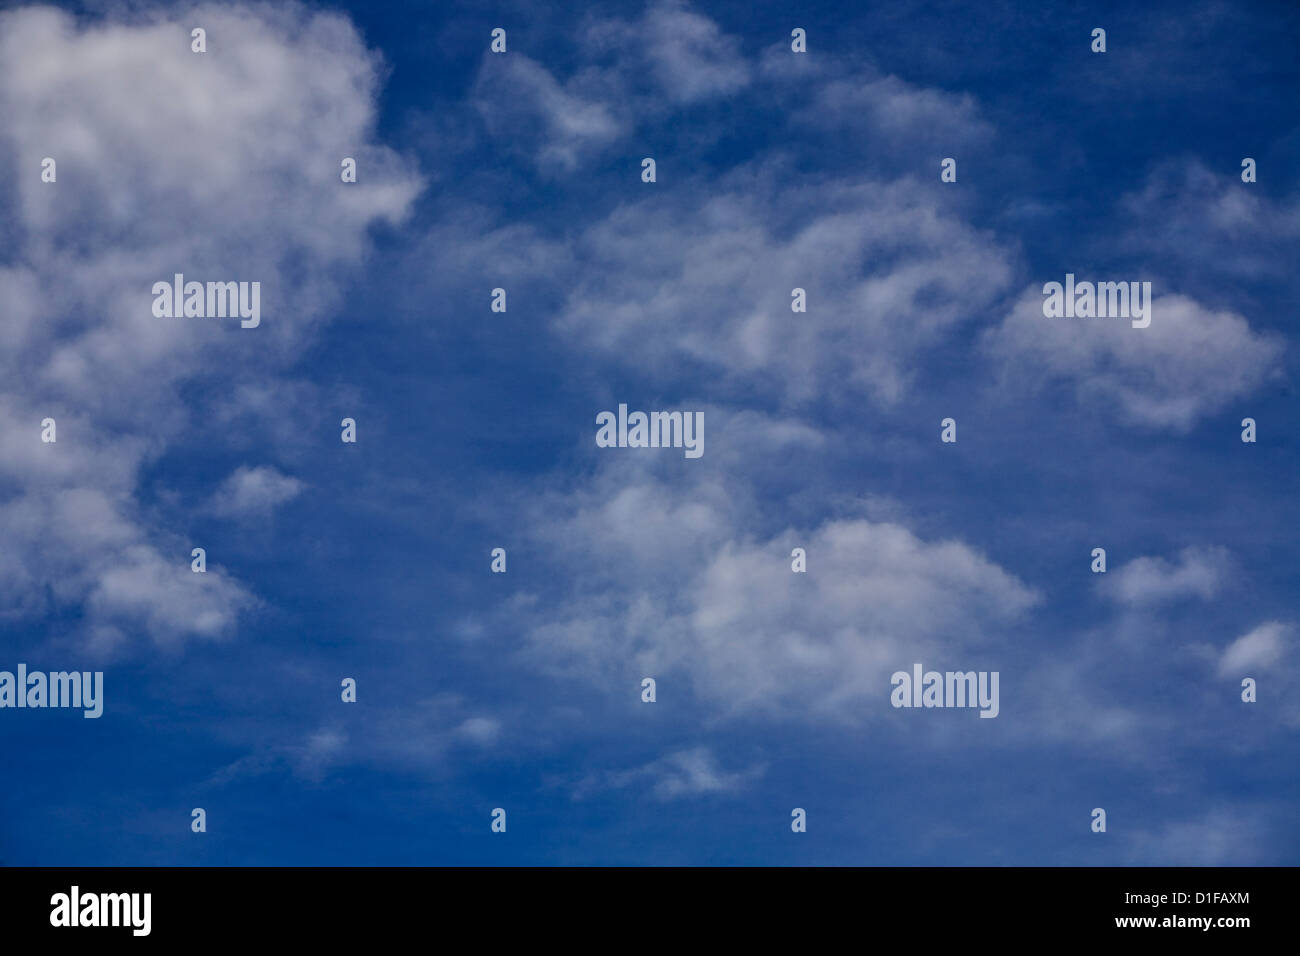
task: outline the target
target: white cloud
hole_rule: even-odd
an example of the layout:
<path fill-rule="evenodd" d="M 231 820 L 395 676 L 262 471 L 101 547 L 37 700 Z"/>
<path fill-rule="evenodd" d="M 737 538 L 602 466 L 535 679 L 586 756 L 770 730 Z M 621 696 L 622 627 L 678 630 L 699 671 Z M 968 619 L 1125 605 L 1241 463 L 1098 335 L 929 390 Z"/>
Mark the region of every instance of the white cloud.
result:
<path fill-rule="evenodd" d="M 1225 549 L 1214 547 L 1204 548 L 1188 547 L 1181 550 L 1175 562 L 1152 556 L 1139 557 L 1108 573 L 1098 584 L 1101 592 L 1115 602 L 1131 606 L 1150 606 L 1190 598 L 1209 600 L 1216 596 L 1225 585 L 1232 566 L 1230 555 Z"/>
<path fill-rule="evenodd" d="M 563 85 L 545 68 L 523 54 L 512 53 L 504 57 L 488 54 L 478 75 L 473 94 L 474 105 L 492 135 L 535 151 L 535 161 L 542 169 L 569 172 L 627 131 L 626 123 L 608 106 L 595 97 L 608 92 L 603 88 L 588 93 L 581 78 Z"/>
<path fill-rule="evenodd" d="M 889 674 L 918 660 L 972 667 L 1004 648 L 1003 631 L 1039 600 L 1031 589 L 963 542 L 923 540 L 899 524 L 847 517 L 758 537 L 749 493 L 736 474 L 670 485 L 622 464 L 602 470 L 590 485 L 572 493 L 538 499 L 525 519 L 538 547 L 562 573 L 556 578 L 578 582 L 561 598 L 522 594 L 500 612 L 526 635 L 528 662 L 610 687 L 651 674 L 690 683 L 696 698 L 718 713 L 789 713 L 801 717 L 868 719 L 888 711 Z M 806 548 L 808 573 L 791 572 L 791 550 Z"/>
<path fill-rule="evenodd" d="M 715 22 L 690 10 L 684 2 L 666 0 L 650 7 L 634 32 L 645 37 L 647 55 L 659 83 L 675 101 L 687 103 L 731 94 L 749 84 L 750 67 L 741 54 L 738 39 L 723 33 Z"/>
<path fill-rule="evenodd" d="M 571 172 L 644 123 L 678 117 L 682 104 L 743 94 L 783 102 L 800 96 L 787 146 L 709 183 L 661 168 L 674 187 L 648 190 L 558 243 L 516 223 L 499 229 L 467 217 L 448 256 L 493 262 L 494 274 L 518 284 L 544 276 L 568 294 L 555 326 L 574 341 L 658 373 L 719 377 L 720 386 L 749 394 L 760 388 L 796 405 L 821 400 L 829 387 L 859 391 L 886 405 L 904 397 L 924 354 L 1001 302 L 1011 280 L 1013 252 L 948 210 L 949 198 L 917 178 L 883 179 L 855 172 L 838 180 L 804 175 L 792 157 L 813 132 L 842 142 L 847 129 L 871 141 L 870 162 L 882 143 L 930 153 L 942 142 L 972 150 L 992 137 L 973 98 L 917 86 L 846 60 L 769 53 L 757 72 L 716 24 L 677 2 L 653 5 L 641 20 L 593 19 L 582 33 L 579 65 L 563 83 L 526 56 L 485 56 L 473 97 L 490 130 L 544 167 Z M 810 76 L 792 79 L 776 61 L 818 63 Z M 806 289 L 807 313 L 791 312 L 791 289 Z"/>
<path fill-rule="evenodd" d="M 1258 676 L 1257 672 L 1270 668 L 1282 658 L 1291 630 L 1290 626 L 1278 621 L 1271 621 L 1260 625 L 1237 639 L 1224 650 L 1218 664 L 1218 676 L 1227 677 Z"/>
<path fill-rule="evenodd" d="M 182 530 L 151 527 L 136 500 L 136 476 L 190 423 L 181 387 L 239 371 L 268 384 L 305 341 L 336 299 L 337 282 L 364 259 L 370 226 L 402 219 L 421 185 L 408 163 L 372 140 L 381 65 L 345 19 L 297 7 L 231 5 L 139 11 L 128 24 L 76 18 L 46 6 L 0 13 L 0 157 L 14 187 L 0 198 L 11 238 L 0 280 L 13 331 L 0 342 L 0 477 L 16 486 L 16 496 L 1 508 L 0 597 L 9 616 L 41 612 L 49 602 L 84 605 L 86 637 L 107 648 L 142 630 L 159 641 L 229 633 L 239 613 L 256 603 L 248 591 L 219 572 L 192 575 Z M 177 272 L 194 279 L 260 281 L 263 324 L 253 331 L 223 320 L 154 318 L 152 284 Z M 208 31 L 208 54 L 191 53 L 189 30 L 198 23 Z M 359 183 L 344 185 L 338 178 L 343 156 L 358 159 Z M 39 422 L 48 415 L 59 421 L 57 444 L 39 442 Z M 40 182 L 41 158 L 57 160 L 57 183 Z"/>
<path fill-rule="evenodd" d="M 1072 384 L 1081 405 L 1098 404 L 1118 411 L 1122 417 L 1141 426 L 1186 431 L 1198 420 L 1255 391 L 1275 370 L 1284 346 L 1276 337 L 1253 331 L 1246 319 L 1235 312 L 1209 310 L 1186 296 L 1161 293 L 1156 282 L 1149 328 L 1133 328 L 1128 319 L 1045 318 L 1041 283 L 1027 289 L 1000 325 L 986 333 L 983 346 L 1003 371 L 1005 380 L 1033 387 L 1057 380 Z"/>
<path fill-rule="evenodd" d="M 689 657 L 700 689 L 737 707 L 765 708 L 794 698 L 815 710 L 840 710 L 883 701 L 889 674 L 918 660 L 946 662 L 980 653 L 981 644 L 995 643 L 1001 625 L 1014 620 L 1037 600 L 1028 587 L 960 542 L 924 542 L 902 526 L 842 519 L 805 532 L 789 531 L 766 543 L 726 543 L 709 561 L 691 595 L 688 633 L 673 641 L 668 653 Z M 791 549 L 805 547 L 811 566 L 806 576 L 790 571 Z"/>
<path fill-rule="evenodd" d="M 730 96 L 748 85 L 751 71 L 736 39 L 723 33 L 714 21 L 688 9 L 686 4 L 669 0 L 650 6 L 638 21 L 593 17 L 580 35 L 580 65 L 563 81 L 539 62 L 517 51 L 504 56 L 485 53 L 470 99 L 489 133 L 501 143 L 526 152 L 545 173 L 569 173 L 599 155 L 611 143 L 628 135 L 646 117 L 663 117 L 672 107 Z"/>
<path fill-rule="evenodd" d="M 783 170 L 770 166 L 739 171 L 711 188 L 703 199 L 692 189 L 680 200 L 664 195 L 620 207 L 579 237 L 576 256 L 585 263 L 558 321 L 559 329 L 585 345 L 663 372 L 680 369 L 683 361 L 695 363 L 737 389 L 769 388 L 794 403 L 813 401 L 829 389 L 855 388 L 886 404 L 904 395 L 919 356 L 999 299 L 1010 278 L 1009 257 L 989 238 L 947 214 L 913 182 L 800 185 L 787 181 Z M 791 289 L 806 289 L 807 313 L 791 312 Z"/>
<path fill-rule="evenodd" d="M 298 479 L 284 475 L 271 466 L 248 467 L 242 466 L 226 478 L 214 496 L 211 507 L 216 514 L 230 517 L 253 516 L 267 516 L 278 506 L 296 497 L 304 486 Z"/>
<path fill-rule="evenodd" d="M 869 139 L 875 150 L 888 143 L 891 149 L 926 148 L 933 155 L 934 175 L 938 176 L 938 160 L 944 156 L 952 156 L 960 145 L 963 155 L 990 142 L 993 136 L 993 126 L 982 118 L 977 101 L 969 94 L 959 94 L 913 85 L 893 75 L 879 76 L 860 70 L 828 81 L 817 89 L 809 108 L 796 114 L 795 120 L 799 125 L 839 134 L 856 132 Z"/>
<path fill-rule="evenodd" d="M 611 66 L 597 73 L 610 89 L 636 96 L 637 113 L 662 112 L 666 106 L 689 104 L 730 96 L 748 86 L 753 70 L 744 56 L 738 38 L 724 33 L 715 21 L 690 9 L 689 5 L 679 0 L 660 0 L 649 5 L 640 19 L 633 21 L 617 18 L 596 18 L 589 22 L 582 36 L 583 55 L 593 62 L 611 61 Z"/>
<path fill-rule="evenodd" d="M 1195 275 L 1226 273 L 1246 278 L 1291 277 L 1294 260 L 1300 251 L 1300 199 L 1272 200 L 1258 185 L 1242 183 L 1239 168 L 1228 174 L 1212 171 L 1197 159 L 1181 159 L 1160 164 L 1152 170 L 1142 188 L 1122 197 L 1119 204 L 1133 225 L 1107 237 L 1108 242 L 1118 238 L 1125 251 L 1166 262 L 1175 261 L 1184 264 Z M 1267 159 L 1259 175 L 1266 176 Z"/>
<path fill-rule="evenodd" d="M 209 783 L 224 783 L 237 778 L 284 770 L 317 783 L 335 769 L 352 766 L 367 766 L 425 773 L 438 771 L 459 754 L 480 754 L 497 743 L 504 726 L 498 718 L 479 715 L 464 717 L 466 702 L 452 694 L 357 710 L 347 732 L 328 726 L 310 730 L 286 726 L 274 739 L 261 741 L 254 750 L 212 774 Z"/>
<path fill-rule="evenodd" d="M 597 790 L 636 788 L 647 786 L 657 799 L 665 801 L 691 796 L 735 792 L 765 773 L 765 766 L 758 765 L 737 771 L 724 771 L 709 748 L 701 746 L 673 752 L 637 768 L 620 771 L 610 771 L 588 776 L 573 788 L 574 799 L 582 799 Z"/>
<path fill-rule="evenodd" d="M 132 497 L 136 470 L 147 457 L 146 442 L 126 435 L 115 442 L 94 430 L 85 418 L 59 415 L 58 441 L 49 445 L 39 441 L 39 414 L 32 410 L 18 411 L 6 395 L 0 394 L 0 474 L 16 483 L 17 493 L 0 506 L 0 533 L 6 545 L 0 551 L 0 609 L 10 619 L 39 616 L 69 605 L 82 604 L 87 638 L 97 651 L 109 652 L 140 631 L 159 644 L 172 644 L 184 637 L 219 638 L 229 633 L 239 613 L 256 606 L 256 599 L 221 568 L 210 564 L 206 574 L 194 574 L 190 567 L 191 544 L 177 532 L 150 528 L 139 519 Z"/>
<path fill-rule="evenodd" d="M 792 55 L 787 37 L 754 57 L 746 56 L 740 39 L 680 0 L 665 0 L 650 4 L 639 19 L 590 16 L 579 33 L 576 63 L 563 78 L 517 50 L 506 56 L 484 54 L 472 100 L 488 131 L 503 145 L 524 151 L 545 171 L 568 173 L 598 157 L 608 145 L 651 123 L 672 122 L 678 133 L 683 110 L 722 103 L 745 97 L 750 104 L 779 105 L 788 117 L 788 143 L 823 148 L 823 136 L 860 154 L 860 165 L 914 172 L 921 158 L 927 166 L 952 153 L 970 156 L 992 144 L 993 130 L 973 96 L 919 86 L 893 75 L 885 75 L 861 57 L 840 57 L 823 50 L 811 55 Z M 693 131 L 707 139 L 714 131 Z"/>
<path fill-rule="evenodd" d="M 501 732 L 501 722 L 493 718 L 473 717 L 462 722 L 455 732 L 458 736 L 468 741 L 481 746 L 488 746 L 495 743 Z"/>

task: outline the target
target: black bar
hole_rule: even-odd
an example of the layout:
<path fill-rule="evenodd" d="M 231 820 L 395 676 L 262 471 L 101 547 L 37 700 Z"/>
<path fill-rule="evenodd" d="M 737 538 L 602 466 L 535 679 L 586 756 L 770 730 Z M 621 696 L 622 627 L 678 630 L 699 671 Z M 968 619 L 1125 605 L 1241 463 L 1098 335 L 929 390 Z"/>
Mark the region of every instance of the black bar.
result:
<path fill-rule="evenodd" d="M 465 932 L 478 941 L 519 939 L 523 942 L 583 941 L 636 951 L 677 946 L 701 934 L 769 944 L 786 937 L 806 949 L 813 940 L 846 933 L 850 946 L 904 936 L 910 952 L 928 952 L 933 944 L 1127 938 L 1136 945 L 1205 943 L 1220 947 L 1287 934 L 1296 876 L 1295 868 L 833 868 L 738 869 L 295 868 L 153 869 L 0 868 L 0 920 L 7 942 L 26 939 L 94 944 L 112 939 L 190 943 L 269 941 L 334 944 L 417 937 L 449 946 Z M 142 912 L 113 897 L 105 920 L 119 907 L 122 926 L 52 926 L 59 893 L 69 898 L 74 885 L 87 919 L 97 919 L 100 894 L 149 894 L 148 934 L 134 935 L 144 924 Z M 1154 924 L 1120 926 L 1117 921 L 1137 918 Z M 1187 925 L 1208 918 L 1211 926 Z"/>

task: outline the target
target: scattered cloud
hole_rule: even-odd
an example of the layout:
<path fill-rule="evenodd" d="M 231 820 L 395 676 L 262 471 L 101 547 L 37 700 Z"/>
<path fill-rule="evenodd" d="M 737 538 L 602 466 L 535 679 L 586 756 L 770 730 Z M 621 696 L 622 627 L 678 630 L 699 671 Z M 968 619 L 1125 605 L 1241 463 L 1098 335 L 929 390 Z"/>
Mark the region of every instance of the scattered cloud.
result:
<path fill-rule="evenodd" d="M 1216 547 L 1188 547 L 1181 550 L 1175 560 L 1149 556 L 1136 558 L 1111 571 L 1097 583 L 1101 592 L 1114 602 L 1133 607 L 1152 606 L 1187 599 L 1211 600 L 1222 590 L 1231 572 L 1232 561 L 1227 549 Z"/>
<path fill-rule="evenodd" d="M 1079 404 L 1100 404 L 1136 426 L 1186 432 L 1203 418 L 1256 391 L 1277 369 L 1284 348 L 1279 337 L 1253 330 L 1245 317 L 1228 310 L 1212 310 L 1181 294 L 1154 295 L 1150 327 L 1134 329 L 1127 319 L 1045 318 L 1041 285 L 1027 288 L 1007 317 L 982 340 L 988 355 L 1001 367 L 1003 386 L 1032 388 L 1059 381 L 1073 387 Z"/>
<path fill-rule="evenodd" d="M 1283 657 L 1291 630 L 1290 626 L 1278 621 L 1269 621 L 1238 637 L 1224 650 L 1218 664 L 1218 674 L 1223 677 L 1258 676 L 1249 672 L 1261 672 L 1271 668 Z"/>
<path fill-rule="evenodd" d="M 214 495 L 211 506 L 214 513 L 226 517 L 266 517 L 277 507 L 295 498 L 303 490 L 304 484 L 297 479 L 283 474 L 272 466 L 242 466 L 225 479 Z"/>
<path fill-rule="evenodd" d="M 637 768 L 618 771 L 609 771 L 587 776 L 573 788 L 574 799 L 583 799 L 601 790 L 648 789 L 657 800 L 666 801 L 713 794 L 734 793 L 763 775 L 766 767 L 759 765 L 736 771 L 723 771 L 710 748 L 700 746 L 673 752 Z"/>

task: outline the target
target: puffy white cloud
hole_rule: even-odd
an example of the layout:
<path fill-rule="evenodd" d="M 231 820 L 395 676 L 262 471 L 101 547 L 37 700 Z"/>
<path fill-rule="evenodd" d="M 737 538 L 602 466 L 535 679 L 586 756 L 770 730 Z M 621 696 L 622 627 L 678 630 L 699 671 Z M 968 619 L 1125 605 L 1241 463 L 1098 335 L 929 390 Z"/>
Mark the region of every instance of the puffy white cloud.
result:
<path fill-rule="evenodd" d="M 256 599 L 220 567 L 210 564 L 204 575 L 190 569 L 190 543 L 174 533 L 152 532 L 132 519 L 130 506 L 122 494 L 74 483 L 59 488 L 29 489 L 0 507 L 0 524 L 6 544 L 0 559 L 0 600 L 8 617 L 19 618 L 51 612 L 66 604 L 81 603 L 87 628 L 84 636 L 95 650 L 108 653 L 132 636 L 143 633 L 159 644 L 174 644 L 184 637 L 219 638 L 229 633 L 239 613 L 256 606 Z"/>
<path fill-rule="evenodd" d="M 918 660 L 967 668 L 1005 653 L 1004 630 L 1039 600 L 1034 591 L 964 542 L 924 540 L 899 524 L 850 516 L 826 520 L 814 527 L 756 535 L 756 514 L 738 473 L 673 483 L 621 465 L 603 469 L 587 487 L 536 500 L 526 518 L 532 538 L 573 586 L 563 596 L 521 594 L 500 611 L 505 619 L 494 626 L 522 631 L 527 641 L 526 659 L 540 666 L 612 687 L 648 674 L 689 682 L 696 698 L 718 713 L 786 713 L 800 716 L 869 719 L 888 711 L 889 674 Z M 807 550 L 808 573 L 793 573 L 791 553 L 796 546 Z"/>
<path fill-rule="evenodd" d="M 189 422 L 183 386 L 231 373 L 270 382 L 330 309 L 340 276 L 364 259 L 371 225 L 401 220 L 421 185 L 408 163 L 372 139 L 381 65 L 346 19 L 301 8 L 233 5 L 138 10 L 127 23 L 77 18 L 44 6 L 0 13 L 0 168 L 12 188 L 0 194 L 8 260 L 0 270 L 0 291 L 11 309 L 0 351 L 0 478 L 14 494 L 0 509 L 0 533 L 8 552 L 0 565 L 0 594 L 10 615 L 34 612 L 48 599 L 85 606 L 87 634 L 105 647 L 141 629 L 160 641 L 228 632 L 240 611 L 256 603 L 246 589 L 219 573 L 191 574 L 188 547 L 180 533 L 149 526 L 136 499 L 136 477 Z M 156 319 L 151 285 L 178 272 L 195 281 L 260 281 L 262 325 L 247 331 L 229 319 Z M 47 415 L 58 420 L 58 443 L 41 444 L 38 424 Z M 340 182 L 340 161 L 347 155 L 359 161 L 358 183 Z M 207 30 L 208 53 L 190 52 L 190 29 L 199 24 Z M 39 164 L 46 155 L 57 161 L 57 183 L 42 183 Z M 82 514 L 80 529 L 68 525 L 73 512 Z"/>
<path fill-rule="evenodd" d="M 991 358 L 1001 366 L 1005 381 L 1034 387 L 1058 380 L 1072 386 L 1081 404 L 1099 403 L 1139 426 L 1186 431 L 1200 419 L 1255 391 L 1276 369 L 1284 346 L 1276 337 L 1253 330 L 1245 318 L 1235 312 L 1209 310 L 1187 296 L 1155 292 L 1149 328 L 1133 328 L 1128 319 L 1044 317 L 1041 284 L 1027 289 L 1003 321 L 984 336 L 983 344 Z"/>
<path fill-rule="evenodd" d="M 690 658 L 698 689 L 733 706 L 761 708 L 793 700 L 816 711 L 863 707 L 876 711 L 891 673 L 918 660 L 957 663 L 995 643 L 1001 627 L 1036 602 L 1032 590 L 961 542 L 924 542 L 902 526 L 853 519 L 832 521 L 808 532 L 788 531 L 769 542 L 725 544 L 705 566 L 684 617 L 690 628 L 683 635 L 667 634 L 669 658 Z M 806 576 L 790 571 L 792 548 L 805 547 L 811 567 Z"/>

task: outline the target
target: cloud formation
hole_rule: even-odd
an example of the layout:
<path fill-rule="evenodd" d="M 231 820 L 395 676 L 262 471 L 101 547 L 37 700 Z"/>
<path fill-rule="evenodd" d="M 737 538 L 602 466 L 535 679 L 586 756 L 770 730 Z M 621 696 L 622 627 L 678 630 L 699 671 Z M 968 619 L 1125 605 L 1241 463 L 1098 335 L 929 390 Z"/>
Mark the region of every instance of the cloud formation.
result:
<path fill-rule="evenodd" d="M 279 8 L 236 5 L 143 11 L 129 24 L 82 20 L 46 7 L 0 13 L 0 165 L 14 189 L 3 194 L 7 261 L 0 268 L 0 293 L 12 306 L 14 331 L 0 346 L 0 445 L 11 451 L 0 462 L 0 478 L 12 495 L 0 508 L 0 535 L 8 544 L 0 585 L 8 614 L 44 610 L 49 594 L 57 604 L 85 603 L 87 637 L 107 647 L 139 626 L 159 641 L 227 633 L 242 610 L 256 603 L 247 589 L 222 573 L 192 574 L 181 529 L 156 528 L 142 512 L 136 485 L 139 474 L 189 422 L 185 388 L 220 377 L 272 379 L 335 302 L 338 276 L 362 261 L 372 225 L 401 221 L 421 184 L 405 160 L 372 140 L 381 65 L 346 19 L 293 5 Z M 264 323 L 252 332 L 220 319 L 159 319 L 152 314 L 152 284 L 179 272 L 199 281 L 260 281 Z M 251 505 L 259 475 L 217 496 L 232 508 Z M 340 183 L 340 161 L 355 157 L 361 170 L 356 185 Z M 190 30 L 195 23 L 207 29 L 208 54 L 191 53 Z M 57 444 L 41 444 L 40 423 L 47 416 L 58 422 Z M 40 180 L 44 157 L 57 161 L 55 183 Z"/>
<path fill-rule="evenodd" d="M 1004 385 L 1028 389 L 1059 381 L 1072 389 L 1080 405 L 1098 404 L 1126 422 L 1143 427 L 1186 432 L 1200 420 L 1253 393 L 1277 370 L 1284 345 L 1277 336 L 1254 330 L 1244 316 L 1232 311 L 1208 309 L 1185 295 L 1157 293 L 1151 305 L 1151 325 L 1137 330 L 1126 320 L 1110 318 L 1086 319 L 1044 316 L 1042 287 L 1036 284 L 1025 291 L 1001 323 L 982 339 L 987 353 L 1002 371 Z"/>

